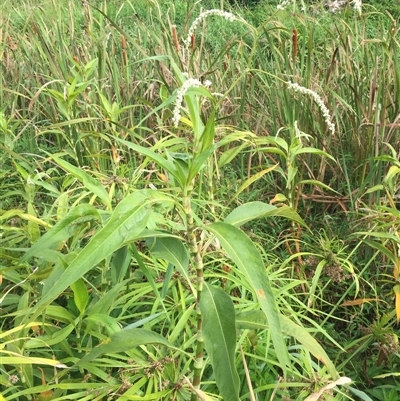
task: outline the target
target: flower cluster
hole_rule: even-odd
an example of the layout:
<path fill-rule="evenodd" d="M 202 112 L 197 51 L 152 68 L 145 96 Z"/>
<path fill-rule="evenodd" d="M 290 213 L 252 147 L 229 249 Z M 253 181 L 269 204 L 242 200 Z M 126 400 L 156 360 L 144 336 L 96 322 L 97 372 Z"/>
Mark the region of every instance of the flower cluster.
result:
<path fill-rule="evenodd" d="M 316 102 L 322 113 L 329 130 L 333 136 L 334 132 L 335 134 L 335 127 L 331 120 L 330 114 L 322 99 L 317 93 L 310 89 L 303 87 L 296 83 L 294 83 L 288 82 L 287 84 L 289 89 L 299 93 L 311 96 L 315 102 Z"/>
<path fill-rule="evenodd" d="M 201 13 L 194 21 L 190 27 L 189 30 L 187 38 L 184 40 L 184 44 L 186 48 L 189 48 L 191 41 L 191 39 L 200 23 L 206 18 L 211 15 L 215 15 L 220 16 L 232 22 L 233 21 L 235 20 L 235 16 L 231 13 L 216 9 L 212 9 Z"/>
<path fill-rule="evenodd" d="M 280 4 L 279 4 L 276 6 L 277 10 L 284 10 L 289 6 L 296 6 L 296 0 L 281 0 Z M 304 2 L 305 1 L 301 1 L 301 6 L 299 7 L 301 11 L 305 13 L 306 12 L 306 8 Z"/>
<path fill-rule="evenodd" d="M 290 0 L 282 0 L 282 2 L 281 3 L 277 5 L 277 9 L 279 10 L 283 10 L 290 4 Z"/>
<path fill-rule="evenodd" d="M 335 13 L 339 12 L 342 8 L 349 4 L 353 4 L 354 9 L 357 13 L 361 15 L 362 11 L 362 0 L 331 0 L 331 1 L 327 3 L 327 7 L 330 12 Z"/>
<path fill-rule="evenodd" d="M 352 3 L 354 8 L 357 13 L 361 15 L 362 11 L 362 0 L 353 0 Z"/>
<path fill-rule="evenodd" d="M 178 126 L 180 119 L 181 115 L 180 111 L 182 106 L 183 100 L 184 97 L 189 88 L 194 87 L 204 86 L 207 87 L 211 85 L 211 81 L 205 81 L 204 84 L 197 79 L 193 78 L 188 78 L 183 84 L 181 88 L 178 91 L 174 109 L 173 112 L 173 117 L 172 119 L 175 126 Z"/>

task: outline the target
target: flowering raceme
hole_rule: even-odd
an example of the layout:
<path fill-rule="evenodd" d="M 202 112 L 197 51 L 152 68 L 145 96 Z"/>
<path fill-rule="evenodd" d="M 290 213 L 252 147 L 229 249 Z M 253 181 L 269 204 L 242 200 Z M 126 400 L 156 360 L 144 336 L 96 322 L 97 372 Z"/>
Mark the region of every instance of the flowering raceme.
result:
<path fill-rule="evenodd" d="M 354 8 L 357 13 L 361 14 L 362 12 L 362 0 L 353 0 L 352 3 Z"/>
<path fill-rule="evenodd" d="M 196 87 L 203 86 L 207 87 L 211 85 L 211 82 L 207 80 L 203 83 L 197 79 L 193 78 L 188 78 L 183 84 L 179 90 L 178 89 L 177 97 L 175 102 L 175 106 L 173 112 L 173 116 L 172 120 L 174 124 L 174 126 L 178 126 L 181 116 L 181 109 L 183 101 L 183 99 L 188 89 L 192 87 Z"/>
<path fill-rule="evenodd" d="M 310 89 L 303 87 L 296 83 L 294 83 L 288 82 L 287 84 L 289 89 L 299 93 L 308 95 L 312 97 L 315 102 L 316 102 L 322 113 L 325 121 L 331 134 L 334 135 L 335 131 L 335 127 L 331 120 L 330 113 L 328 109 L 325 105 L 322 99 L 317 93 Z"/>
<path fill-rule="evenodd" d="M 212 9 L 204 12 L 200 14 L 199 15 L 194 21 L 190 27 L 189 30 L 187 38 L 184 41 L 185 48 L 189 48 L 190 42 L 191 44 L 191 39 L 197 28 L 202 21 L 206 18 L 211 15 L 215 15 L 220 16 L 226 19 L 231 22 L 235 20 L 236 17 L 231 13 L 216 9 Z"/>

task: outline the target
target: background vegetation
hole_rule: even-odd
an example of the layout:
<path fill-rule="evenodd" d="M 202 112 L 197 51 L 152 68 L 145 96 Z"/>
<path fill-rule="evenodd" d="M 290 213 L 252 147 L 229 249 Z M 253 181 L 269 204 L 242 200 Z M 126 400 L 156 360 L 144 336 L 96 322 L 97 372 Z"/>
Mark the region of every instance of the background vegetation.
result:
<path fill-rule="evenodd" d="M 396 400 L 400 399 L 398 325 L 400 318 L 400 250 L 399 221 L 400 125 L 399 4 L 365 1 L 360 15 L 349 5 L 332 15 L 321 2 L 292 2 L 279 11 L 275 1 L 129 1 L 27 0 L 17 3 L 5 0 L 0 17 L 0 315 L 0 400 L 299 400 Z M 231 22 L 227 14 L 204 17 L 189 37 L 189 28 L 202 11 L 213 9 L 229 11 L 236 17 Z M 185 82 L 192 82 L 184 93 Z"/>

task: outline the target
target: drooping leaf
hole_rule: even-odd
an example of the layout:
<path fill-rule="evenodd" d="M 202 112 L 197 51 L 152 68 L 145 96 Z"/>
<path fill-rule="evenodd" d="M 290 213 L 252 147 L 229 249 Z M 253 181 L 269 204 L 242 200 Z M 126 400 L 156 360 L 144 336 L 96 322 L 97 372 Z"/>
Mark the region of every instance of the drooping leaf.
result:
<path fill-rule="evenodd" d="M 366 393 L 351 386 L 348 386 L 348 390 L 352 393 L 356 395 L 361 401 L 373 401 Z"/>
<path fill-rule="evenodd" d="M 343 307 L 346 306 L 355 306 L 362 305 L 366 303 L 373 302 L 378 302 L 382 301 L 381 299 L 377 298 L 359 298 L 361 299 L 348 300 L 339 305 Z"/>
<path fill-rule="evenodd" d="M 319 400 L 319 399 L 325 391 L 332 389 L 339 385 L 348 384 L 352 382 L 351 378 L 345 377 L 340 377 L 340 378 L 331 383 L 328 384 L 323 387 L 318 391 L 314 393 L 307 397 L 305 401 L 315 401 Z"/>
<path fill-rule="evenodd" d="M 8 351 L 1 351 L 1 353 L 7 355 L 12 355 L 10 356 L 1 356 L 1 360 L 2 364 L 7 365 L 15 365 L 36 364 L 52 366 L 59 368 L 67 368 L 67 366 L 56 360 L 52 359 L 19 355 L 17 353 Z"/>
<path fill-rule="evenodd" d="M 134 258 L 135 258 L 141 272 L 146 278 L 147 281 L 150 285 L 151 286 L 154 293 L 157 297 L 161 303 L 165 311 L 165 306 L 162 299 L 160 295 L 156 284 L 150 269 L 147 267 L 146 263 L 144 263 L 143 259 L 136 246 L 133 242 L 130 246 L 130 251 L 131 251 Z"/>
<path fill-rule="evenodd" d="M 151 254 L 156 258 L 163 259 L 174 265 L 178 272 L 186 279 L 189 284 L 191 284 L 190 279 L 188 272 L 189 255 L 187 250 L 180 239 L 172 237 L 165 237 L 163 238 L 149 238 L 147 242 Z"/>
<path fill-rule="evenodd" d="M 203 288 L 200 305 L 203 321 L 202 329 L 205 348 L 210 359 L 217 385 L 221 394 L 225 400 L 234 401 L 239 400 L 239 388 L 240 384 L 238 375 L 235 364 L 235 356 L 236 338 L 234 305 L 230 297 L 221 289 L 210 286 L 205 283 Z"/>
<path fill-rule="evenodd" d="M 33 321 L 26 324 L 20 325 L 6 331 L 4 331 L 0 332 L 0 339 L 11 336 L 12 337 L 14 337 L 16 332 L 17 333 L 28 328 L 33 328 L 31 329 L 35 330 L 39 327 L 45 325 L 45 326 L 49 326 L 52 324 Z M 3 344 L 0 344 L 0 350 L 4 348 L 5 345 L 3 341 Z"/>
<path fill-rule="evenodd" d="M 298 182 L 297 185 L 308 185 L 320 187 L 325 189 L 337 193 L 335 194 L 339 194 L 338 192 L 333 189 L 329 186 L 320 181 L 311 179 L 306 179 Z"/>
<path fill-rule="evenodd" d="M 70 173 L 76 178 L 89 190 L 98 197 L 109 210 L 111 210 L 111 201 L 109 195 L 105 189 L 101 184 L 88 174 L 84 171 L 55 155 L 51 155 L 51 156 L 57 164 Z"/>
<path fill-rule="evenodd" d="M 38 218 L 34 215 L 27 213 L 26 214 L 23 210 L 17 209 L 12 209 L 5 212 L 0 215 L 0 221 L 12 218 L 12 217 L 17 216 L 26 221 L 34 223 L 47 228 L 51 227 L 50 224 Z"/>
<path fill-rule="evenodd" d="M 333 379 L 337 379 L 338 376 L 334 365 L 322 347 L 311 335 L 305 328 L 295 323 L 287 317 L 279 313 L 279 318 L 282 330 L 282 332 L 293 337 L 307 349 L 312 355 L 325 364 L 329 373 Z M 239 329 L 268 329 L 268 322 L 265 315 L 262 311 L 255 310 L 253 311 L 248 311 L 237 314 L 236 319 L 236 327 Z"/>
<path fill-rule="evenodd" d="M 181 185 L 183 185 L 185 181 L 181 175 L 177 172 L 176 167 L 172 161 L 168 160 L 162 156 L 151 149 L 147 148 L 119 138 L 115 138 L 117 141 L 131 149 L 149 158 L 153 161 L 157 163 L 160 167 L 167 171 L 168 173 L 176 178 Z"/>
<path fill-rule="evenodd" d="M 60 221 L 42 236 L 23 256 L 21 260 L 23 261 L 27 261 L 34 256 L 40 256 L 44 250 L 50 249 L 54 249 L 63 241 L 64 241 L 73 235 L 77 227 L 87 223 L 92 220 L 100 218 L 98 211 L 90 204 L 81 204 L 69 212 L 67 216 Z"/>
<path fill-rule="evenodd" d="M 89 315 L 102 313 L 109 314 L 112 309 L 116 299 L 119 297 L 122 290 L 126 285 L 129 280 L 128 279 L 118 283 L 110 287 L 107 292 L 106 291 L 94 305 L 93 301 L 88 308 L 87 314 Z M 45 311 L 47 312 L 48 307 Z"/>
<path fill-rule="evenodd" d="M 35 337 L 30 338 L 29 340 L 25 342 L 24 347 L 25 349 L 42 348 L 44 343 L 47 346 L 51 346 L 57 344 L 59 345 L 60 343 L 68 338 L 70 334 L 75 328 L 75 324 L 69 324 L 61 329 L 55 326 L 55 331 L 50 334 L 46 334 Z"/>
<path fill-rule="evenodd" d="M 218 167 L 220 168 L 229 163 L 245 148 L 249 146 L 249 144 L 247 143 L 242 143 L 241 145 L 231 148 L 222 153 L 219 158 L 218 163 Z"/>
<path fill-rule="evenodd" d="M 232 201 L 241 193 L 253 183 L 261 178 L 266 174 L 272 171 L 279 166 L 277 164 L 273 166 L 263 170 L 253 175 L 243 182 L 242 184 L 234 195 L 231 200 Z"/>
<path fill-rule="evenodd" d="M 267 318 L 271 336 L 279 362 L 285 374 L 288 363 L 288 358 L 287 349 L 283 339 L 278 311 L 272 291 L 269 282 L 262 258 L 256 247 L 246 234 L 239 229 L 229 224 L 217 222 L 208 226 L 207 229 L 216 235 L 225 251 L 234 262 L 252 287 L 256 295 L 261 307 Z"/>
<path fill-rule="evenodd" d="M 249 202 L 239 206 L 232 211 L 225 219 L 224 222 L 232 225 L 238 227 L 252 220 L 259 218 L 270 217 L 274 216 L 275 217 L 280 216 L 296 222 L 301 225 L 306 227 L 306 225 L 299 215 L 291 208 L 287 206 L 282 206 L 278 207 L 258 201 Z"/>
<path fill-rule="evenodd" d="M 43 294 L 42 298 L 34 308 L 33 312 L 38 313 L 67 288 L 104 259 L 112 254 L 118 249 L 127 244 L 139 238 L 146 225 L 151 214 L 151 210 L 158 205 L 163 208 L 168 204 L 174 204 L 172 199 L 157 191 L 142 190 L 131 194 L 118 204 L 105 226 L 94 235 L 89 243 L 74 259 L 65 270 L 54 284 L 47 292 Z"/>
<path fill-rule="evenodd" d="M 114 334 L 95 347 L 77 363 L 81 365 L 89 362 L 103 354 L 126 352 L 140 345 L 155 344 L 163 345 L 176 350 L 165 338 L 158 334 L 149 330 L 136 328 L 122 330 Z"/>

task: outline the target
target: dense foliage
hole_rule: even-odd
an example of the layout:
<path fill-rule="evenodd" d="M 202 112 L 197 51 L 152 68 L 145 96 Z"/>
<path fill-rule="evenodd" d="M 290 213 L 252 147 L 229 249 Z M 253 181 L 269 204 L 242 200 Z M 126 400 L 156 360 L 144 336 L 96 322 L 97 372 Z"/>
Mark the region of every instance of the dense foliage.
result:
<path fill-rule="evenodd" d="M 220 400 L 369 400 L 396 401 L 400 398 L 398 324 L 400 317 L 400 153 L 400 117 L 399 6 L 365 1 L 360 14 L 349 4 L 333 15 L 323 2 L 297 1 L 277 9 L 277 1 L 130 1 L 24 0 L 18 4 L 5 0 L 0 18 L 0 316 L 0 400 Z"/>

